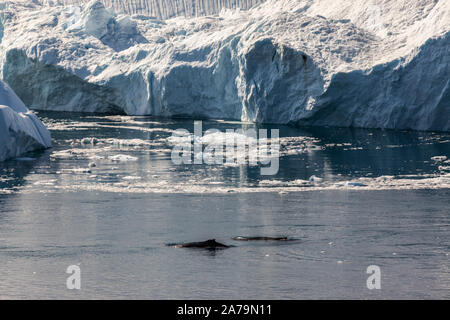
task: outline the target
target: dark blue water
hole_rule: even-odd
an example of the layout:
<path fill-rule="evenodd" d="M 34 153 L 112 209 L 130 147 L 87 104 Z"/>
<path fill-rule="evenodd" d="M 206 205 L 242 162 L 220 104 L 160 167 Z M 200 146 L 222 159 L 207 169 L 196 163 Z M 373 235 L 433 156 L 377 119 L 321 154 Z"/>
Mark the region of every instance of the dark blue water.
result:
<path fill-rule="evenodd" d="M 54 148 L 0 164 L 0 298 L 159 298 L 283 299 L 344 298 L 450 298 L 450 175 L 450 134 L 326 128 L 259 127 L 280 130 L 281 144 L 280 170 L 276 176 L 260 176 L 260 166 L 176 165 L 172 163 L 170 137 L 174 129 L 183 128 L 193 131 L 193 120 L 165 120 L 143 117 L 111 117 L 61 113 L 39 113 L 52 132 Z M 209 251 L 172 248 L 167 243 L 206 240 L 211 238 L 234 247 L 225 250 Z M 65 270 L 70 264 L 81 267 L 81 290 L 67 290 Z M 240 236 L 287 236 L 297 239 L 291 242 L 238 242 L 230 238 Z M 381 290 L 369 290 L 366 286 L 368 265 L 378 265 L 381 270 Z M 253 127 L 253 125 L 230 122 L 203 121 L 203 129 L 214 128 L 221 130 Z"/>

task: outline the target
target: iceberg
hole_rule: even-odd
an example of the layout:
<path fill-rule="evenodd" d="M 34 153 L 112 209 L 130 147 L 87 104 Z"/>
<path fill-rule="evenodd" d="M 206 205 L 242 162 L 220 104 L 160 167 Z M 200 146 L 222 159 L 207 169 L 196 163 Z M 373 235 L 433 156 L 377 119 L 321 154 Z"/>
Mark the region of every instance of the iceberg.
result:
<path fill-rule="evenodd" d="M 7 84 L 0 80 L 0 161 L 19 156 L 24 153 L 39 149 L 51 147 L 51 138 L 49 132 L 35 114 L 28 110 L 21 100 L 20 100 Z M 19 160 L 24 161 L 32 158 L 20 158 Z"/>
<path fill-rule="evenodd" d="M 36 1 L 11 0 L 0 8 L 0 76 L 31 109 L 177 117 L 229 119 L 263 123 L 328 126 L 450 131 L 450 2 L 443 0 L 404 1 L 400 0 L 376 0 L 370 1 L 330 0 L 202 1 L 163 0 L 95 1 L 74 0 Z"/>

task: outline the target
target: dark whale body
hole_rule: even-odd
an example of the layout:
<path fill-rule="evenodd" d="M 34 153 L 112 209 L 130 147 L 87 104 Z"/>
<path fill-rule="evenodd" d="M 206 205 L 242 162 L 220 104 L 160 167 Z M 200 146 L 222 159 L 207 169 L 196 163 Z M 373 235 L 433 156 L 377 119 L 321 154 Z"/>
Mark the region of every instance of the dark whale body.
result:
<path fill-rule="evenodd" d="M 231 238 L 234 240 L 241 241 L 286 241 L 291 240 L 287 237 L 267 237 L 263 236 L 249 237 L 238 236 L 238 237 Z"/>
<path fill-rule="evenodd" d="M 200 242 L 196 242 L 184 243 L 175 245 L 176 248 L 198 248 L 214 250 L 217 249 L 222 249 L 229 248 L 229 246 L 225 245 L 226 244 L 218 243 L 215 239 L 211 239 L 206 241 Z"/>

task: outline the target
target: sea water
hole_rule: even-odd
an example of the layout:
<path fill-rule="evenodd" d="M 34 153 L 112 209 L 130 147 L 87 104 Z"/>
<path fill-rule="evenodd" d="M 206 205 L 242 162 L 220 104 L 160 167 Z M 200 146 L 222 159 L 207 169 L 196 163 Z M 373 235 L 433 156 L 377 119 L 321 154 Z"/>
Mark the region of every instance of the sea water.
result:
<path fill-rule="evenodd" d="M 331 128 L 297 128 L 288 126 L 258 125 L 229 121 L 203 120 L 203 131 L 214 128 L 224 132 L 228 129 L 278 129 L 280 137 L 279 171 L 273 176 L 261 176 L 260 165 L 174 164 L 171 157 L 173 146 L 172 133 L 179 128 L 194 131 L 194 120 L 167 120 L 148 117 L 114 116 L 40 112 L 40 116 L 52 133 L 54 148 L 0 163 L 0 298 L 123 299 L 257 299 L 450 298 L 450 133 L 440 133 Z M 175 248 L 166 244 L 213 239 L 232 247 L 215 251 Z M 287 236 L 294 241 L 274 242 L 269 241 L 247 242 L 231 240 L 237 236 Z M 372 265 L 380 267 L 381 288 L 369 290 L 367 268 Z M 81 289 L 69 290 L 67 267 L 79 266 Z"/>

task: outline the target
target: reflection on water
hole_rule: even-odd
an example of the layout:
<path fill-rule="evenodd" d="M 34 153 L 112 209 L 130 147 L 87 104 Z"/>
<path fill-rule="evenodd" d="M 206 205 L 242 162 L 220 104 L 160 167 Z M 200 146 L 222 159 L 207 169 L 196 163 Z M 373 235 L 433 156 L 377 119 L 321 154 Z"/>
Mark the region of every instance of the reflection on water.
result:
<path fill-rule="evenodd" d="M 261 176 L 258 166 L 185 165 L 175 166 L 170 159 L 172 145 L 169 138 L 175 129 L 184 128 L 193 133 L 193 122 L 189 120 L 164 120 L 145 117 L 107 116 L 55 113 L 40 113 L 53 135 L 54 148 L 1 163 L 0 174 L 0 298 L 354 298 L 449 298 L 450 206 L 450 134 L 328 128 L 302 128 L 267 126 L 261 128 L 279 128 L 281 147 L 280 170 L 276 176 Z M 165 244 L 212 239 L 235 247 L 217 252 L 168 248 Z M 82 270 L 82 291 L 66 290 L 66 267 L 78 263 Z M 366 267 L 373 263 L 381 267 L 383 289 L 375 291 L 366 289 Z M 285 243 L 233 241 L 232 236 L 290 236 L 299 240 Z M 253 127 L 255 125 L 221 121 L 203 121 L 203 129 L 216 128 L 221 130 Z"/>

